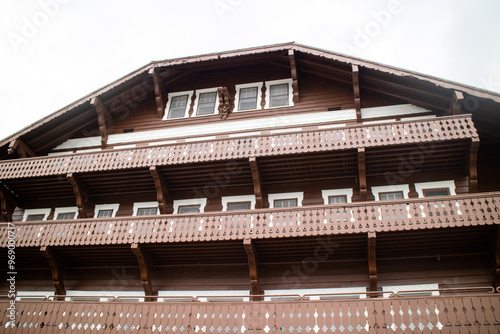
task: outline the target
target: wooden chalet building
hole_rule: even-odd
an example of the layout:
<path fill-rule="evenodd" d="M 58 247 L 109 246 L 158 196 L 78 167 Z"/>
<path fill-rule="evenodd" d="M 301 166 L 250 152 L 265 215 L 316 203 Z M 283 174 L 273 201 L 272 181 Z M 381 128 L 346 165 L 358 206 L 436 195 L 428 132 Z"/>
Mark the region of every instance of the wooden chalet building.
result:
<path fill-rule="evenodd" d="M 401 332 L 496 333 L 500 332 L 500 180 L 500 95 L 428 76 L 293 43 L 253 48 L 153 62 L 0 141 L 0 251 L 5 278 L 1 283 L 0 332 L 11 333 L 316 333 Z"/>

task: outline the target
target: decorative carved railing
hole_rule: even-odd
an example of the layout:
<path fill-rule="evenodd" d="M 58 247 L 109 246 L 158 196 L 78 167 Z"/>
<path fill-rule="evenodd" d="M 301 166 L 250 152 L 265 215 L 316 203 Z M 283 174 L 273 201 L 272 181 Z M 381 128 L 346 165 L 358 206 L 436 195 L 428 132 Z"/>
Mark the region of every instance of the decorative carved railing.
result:
<path fill-rule="evenodd" d="M 345 300 L 326 301 L 322 300 L 257 302 L 190 302 L 186 303 L 142 302 L 100 302 L 96 303 L 60 301 L 16 302 L 13 323 L 9 317 L 9 302 L 0 302 L 0 324 L 2 333 L 67 333 L 71 332 L 86 333 L 154 333 L 158 332 L 173 333 L 353 333 L 401 333 L 405 332 L 420 333 L 498 333 L 500 329 L 500 296 L 496 294 L 469 295 Z"/>
<path fill-rule="evenodd" d="M 166 215 L 104 219 L 90 219 L 15 223 L 15 229 L 11 229 L 9 233 L 16 232 L 16 247 L 75 245 L 147 243 L 223 240 L 251 238 L 272 238 L 389 231 L 500 224 L 500 193 L 483 193 L 471 195 L 451 196 L 435 198 L 408 199 L 392 201 L 369 202 L 276 209 L 261 209 L 242 211 L 220 212 L 210 212 L 198 214 Z M 6 247 L 8 241 L 7 234 L 8 225 L 4 222 L 0 227 L 0 246 Z"/>
<path fill-rule="evenodd" d="M 131 149 L 113 150 L 63 156 L 55 156 L 12 160 L 0 162 L 0 179 L 6 179 L 77 173 L 156 166 L 218 160 L 228 160 L 242 158 L 327 151 L 389 145 L 421 143 L 426 142 L 476 138 L 478 136 L 470 115 L 461 115 L 418 121 L 409 121 L 345 127 L 341 129 L 335 129 L 233 138 Z"/>

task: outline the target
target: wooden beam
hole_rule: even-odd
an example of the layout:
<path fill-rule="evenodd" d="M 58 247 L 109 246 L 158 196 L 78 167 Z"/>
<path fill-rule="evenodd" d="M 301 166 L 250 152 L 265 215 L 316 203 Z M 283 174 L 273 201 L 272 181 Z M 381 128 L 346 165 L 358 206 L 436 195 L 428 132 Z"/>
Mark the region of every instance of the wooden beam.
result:
<path fill-rule="evenodd" d="M 153 79 L 155 98 L 156 103 L 157 107 L 157 116 L 159 119 L 163 119 L 165 112 L 166 103 L 167 95 L 163 83 L 162 79 L 157 68 L 151 68 L 148 73 Z"/>
<path fill-rule="evenodd" d="M 166 182 L 161 174 L 158 170 L 156 166 L 150 166 L 150 172 L 153 177 L 156 189 L 157 196 L 157 200 L 159 205 L 159 209 L 161 214 L 169 214 L 173 213 L 173 200 L 169 194 Z"/>
<path fill-rule="evenodd" d="M 135 243 L 131 245 L 131 248 L 138 260 L 139 266 L 140 268 L 142 285 L 146 296 L 154 296 L 157 294 L 153 289 L 150 272 L 150 261 L 148 255 L 140 244 Z M 155 301 L 155 298 L 149 298 L 145 297 L 145 301 Z"/>
<path fill-rule="evenodd" d="M 2 215 L 5 222 L 12 222 L 12 215 L 15 208 L 15 206 L 10 199 L 10 195 L 9 197 L 8 192 L 0 183 L 0 209 L 1 215 Z"/>
<path fill-rule="evenodd" d="M 99 132 L 101 137 L 101 144 L 104 149 L 107 145 L 107 142 L 109 134 L 109 129 L 113 124 L 113 119 L 111 115 L 106 107 L 99 97 L 91 98 L 90 105 L 94 107 L 98 115 Z"/>
<path fill-rule="evenodd" d="M 16 152 L 21 158 L 33 157 L 37 156 L 31 149 L 18 138 L 10 142 L 8 149 L 8 154 L 12 154 Z"/>
<path fill-rule="evenodd" d="M 377 286 L 377 277 L 376 254 L 376 232 L 368 232 L 368 255 L 369 277 L 369 291 L 377 291 L 378 287 Z M 371 298 L 375 298 L 379 295 L 375 293 L 370 295 Z"/>
<path fill-rule="evenodd" d="M 369 191 L 368 193 L 367 184 L 366 170 L 365 159 L 365 148 L 363 147 L 358 147 L 358 169 L 359 191 L 359 200 L 361 201 L 374 200 L 373 195 Z"/>
<path fill-rule="evenodd" d="M 45 256 L 49 263 L 51 269 L 56 295 L 62 296 L 66 295 L 66 290 L 64 285 L 63 272 L 63 268 L 62 263 L 57 253 L 53 249 L 52 247 L 42 246 L 40 249 L 41 253 Z M 57 300 L 64 300 L 64 297 L 57 297 Z"/>
<path fill-rule="evenodd" d="M 478 183 L 477 160 L 477 153 L 479 146 L 479 137 L 474 137 L 476 138 L 472 138 L 469 153 L 469 193 L 476 193 L 478 190 Z"/>
<path fill-rule="evenodd" d="M 255 248 L 251 239 L 249 238 L 245 238 L 243 243 L 244 243 L 245 250 L 247 254 L 248 262 L 249 266 L 249 270 L 251 289 L 251 295 L 260 295 L 261 291 L 259 286 L 258 273 L 257 268 L 259 260 Z M 259 301 L 261 297 L 253 297 L 252 300 L 255 301 Z"/>
<path fill-rule="evenodd" d="M 357 65 L 352 64 L 352 80 L 353 84 L 354 100 L 356 115 L 357 122 L 360 123 L 362 122 L 361 111 L 360 95 L 359 80 L 359 69 Z"/>
<path fill-rule="evenodd" d="M 222 87 L 217 89 L 218 96 L 219 100 L 219 105 L 218 109 L 221 119 L 226 119 L 234 106 L 229 93 L 227 87 Z"/>
<path fill-rule="evenodd" d="M 87 209 L 86 204 L 88 201 L 88 196 L 89 194 L 85 187 L 79 179 L 76 174 L 70 173 L 67 174 L 67 178 L 71 184 L 73 188 L 76 200 L 76 204 L 78 208 L 79 218 L 87 218 Z"/>
<path fill-rule="evenodd" d="M 295 50 L 291 49 L 289 51 L 288 49 L 288 54 L 290 62 L 291 73 L 292 79 L 293 99 L 293 103 L 297 103 L 300 101 L 299 94 L 298 75 L 295 58 L 294 51 Z"/>
<path fill-rule="evenodd" d="M 262 179 L 258 165 L 255 157 L 249 157 L 249 163 L 251 168 L 254 187 L 254 192 L 256 200 L 255 208 L 266 208 L 270 206 L 267 199 L 267 194 L 265 194 L 263 190 Z"/>
<path fill-rule="evenodd" d="M 449 115 L 460 115 L 461 113 L 461 105 L 464 100 L 464 97 L 462 92 L 458 91 L 454 91 L 450 107 Z"/>

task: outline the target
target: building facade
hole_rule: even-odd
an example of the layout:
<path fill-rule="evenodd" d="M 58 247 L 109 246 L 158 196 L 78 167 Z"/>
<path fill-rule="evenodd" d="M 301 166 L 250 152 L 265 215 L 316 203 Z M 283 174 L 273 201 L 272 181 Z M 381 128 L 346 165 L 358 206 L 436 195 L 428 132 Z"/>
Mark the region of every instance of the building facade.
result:
<path fill-rule="evenodd" d="M 153 62 L 62 109 L 0 142 L 1 257 L 6 278 L 2 282 L 0 327 L 11 333 L 101 332 L 235 333 L 492 332 L 500 332 L 500 232 L 500 178 L 497 173 L 500 156 L 500 95 L 451 82 L 294 43 L 269 46 Z"/>

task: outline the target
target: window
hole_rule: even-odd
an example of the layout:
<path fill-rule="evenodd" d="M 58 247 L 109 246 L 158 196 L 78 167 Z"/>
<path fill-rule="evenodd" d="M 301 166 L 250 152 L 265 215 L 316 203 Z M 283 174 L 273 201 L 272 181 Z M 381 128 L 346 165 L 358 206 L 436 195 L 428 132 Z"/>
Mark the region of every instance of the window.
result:
<path fill-rule="evenodd" d="M 366 287 L 347 287 L 345 288 L 327 288 L 305 289 L 291 289 L 269 290 L 265 290 L 264 293 L 266 295 L 272 295 L 268 297 L 264 297 L 264 301 L 277 300 L 297 300 L 297 296 L 293 295 L 298 295 L 302 296 L 306 295 L 311 300 L 320 300 L 343 299 L 362 299 L 366 298 Z M 330 295 L 323 295 L 325 294 L 332 294 Z M 283 296 L 288 294 L 289 296 Z M 283 297 L 278 297 L 282 295 Z"/>
<path fill-rule="evenodd" d="M 200 212 L 200 205 L 185 205 L 183 206 L 179 206 L 178 211 L 179 214 L 198 213 Z"/>
<path fill-rule="evenodd" d="M 432 296 L 439 295 L 439 291 L 428 291 L 429 290 L 438 290 L 439 288 L 438 283 L 432 283 L 428 284 L 419 284 L 405 285 L 383 286 L 382 289 L 384 291 L 391 291 L 397 293 L 400 291 L 409 291 L 407 292 L 401 292 L 400 295 L 403 296 Z M 391 295 L 388 293 L 384 293 L 382 297 L 388 297 Z M 426 289 L 427 291 L 422 291 Z"/>
<path fill-rule="evenodd" d="M 288 193 L 282 193 L 268 194 L 268 198 L 271 208 L 279 208 L 296 207 L 302 205 L 303 197 L 303 192 L 292 192 Z"/>
<path fill-rule="evenodd" d="M 45 209 L 25 209 L 23 217 L 23 221 L 37 221 L 46 220 L 50 214 L 52 209 L 48 208 L 43 208 Z"/>
<path fill-rule="evenodd" d="M 190 297 L 198 297 L 198 300 L 202 302 L 207 302 L 224 301 L 228 302 L 239 301 L 249 301 L 249 297 L 243 297 L 251 295 L 249 290 L 205 290 L 187 291 L 183 291 L 159 290 L 158 293 L 159 298 L 158 301 L 166 301 L 175 302 L 190 301 L 193 299 Z"/>
<path fill-rule="evenodd" d="M 139 208 L 137 211 L 137 216 L 141 216 L 156 215 L 157 209 L 157 207 L 150 207 L 146 208 Z"/>
<path fill-rule="evenodd" d="M 169 119 L 176 118 L 181 118 L 185 116 L 186 107 L 187 105 L 188 95 L 180 95 L 182 96 L 177 96 L 172 98 L 172 102 L 171 102 L 169 111 L 168 116 Z"/>
<path fill-rule="evenodd" d="M 75 218 L 75 214 L 74 212 L 71 212 L 67 213 L 60 213 L 58 214 L 56 219 L 59 220 L 66 220 L 73 219 Z"/>
<path fill-rule="evenodd" d="M 425 197 L 433 197 L 446 196 L 450 195 L 449 189 L 447 188 L 442 188 L 440 189 L 423 189 L 424 198 Z"/>
<path fill-rule="evenodd" d="M 277 85 L 271 85 L 270 88 L 270 107 L 288 106 L 288 85 L 286 84 L 279 84 Z"/>
<path fill-rule="evenodd" d="M 133 208 L 133 216 L 137 216 L 154 215 L 158 214 L 158 202 L 154 201 L 155 202 L 138 202 L 134 203 Z"/>
<path fill-rule="evenodd" d="M 239 93 L 239 101 L 238 110 L 245 110 L 256 109 L 257 107 L 257 87 L 250 87 L 248 88 L 242 88 Z"/>
<path fill-rule="evenodd" d="M 293 199 L 288 199 L 274 200 L 274 207 L 277 208 L 296 207 L 297 205 L 297 199 L 295 198 Z"/>
<path fill-rule="evenodd" d="M 117 212 L 119 208 L 119 203 L 115 204 L 99 204 L 95 205 L 94 218 L 110 218 L 115 217 Z"/>
<path fill-rule="evenodd" d="M 231 202 L 227 204 L 227 211 L 232 211 L 245 210 L 249 210 L 251 206 L 251 202 Z"/>
<path fill-rule="evenodd" d="M 350 203 L 352 198 L 353 192 L 352 188 L 345 188 L 341 189 L 336 189 L 322 190 L 322 196 L 324 200 L 324 204 Z"/>
<path fill-rule="evenodd" d="M 445 180 L 443 181 L 439 181 L 419 183 L 415 183 L 415 188 L 420 198 L 425 197 L 445 196 L 450 195 L 456 195 L 455 190 L 455 185 L 454 180 Z"/>
<path fill-rule="evenodd" d="M 214 114 L 216 98 L 217 98 L 217 92 L 210 92 L 208 93 L 201 93 L 199 97 L 198 109 L 197 110 L 197 115 L 201 115 Z"/>
<path fill-rule="evenodd" d="M 54 211 L 54 220 L 66 220 L 73 219 L 77 218 L 78 214 L 78 207 L 56 207 Z"/>
<path fill-rule="evenodd" d="M 334 204 L 347 203 L 347 196 L 345 195 L 338 195 L 334 196 L 329 196 L 328 199 L 329 204 Z"/>
<path fill-rule="evenodd" d="M 391 192 L 379 193 L 379 199 L 382 200 L 394 200 L 403 199 L 404 197 L 404 196 L 402 191 L 399 191 L 395 192 Z"/>
<path fill-rule="evenodd" d="M 28 221 L 40 221 L 44 220 L 45 215 L 43 214 L 35 214 L 33 215 L 28 215 L 27 219 L 25 220 Z"/>

